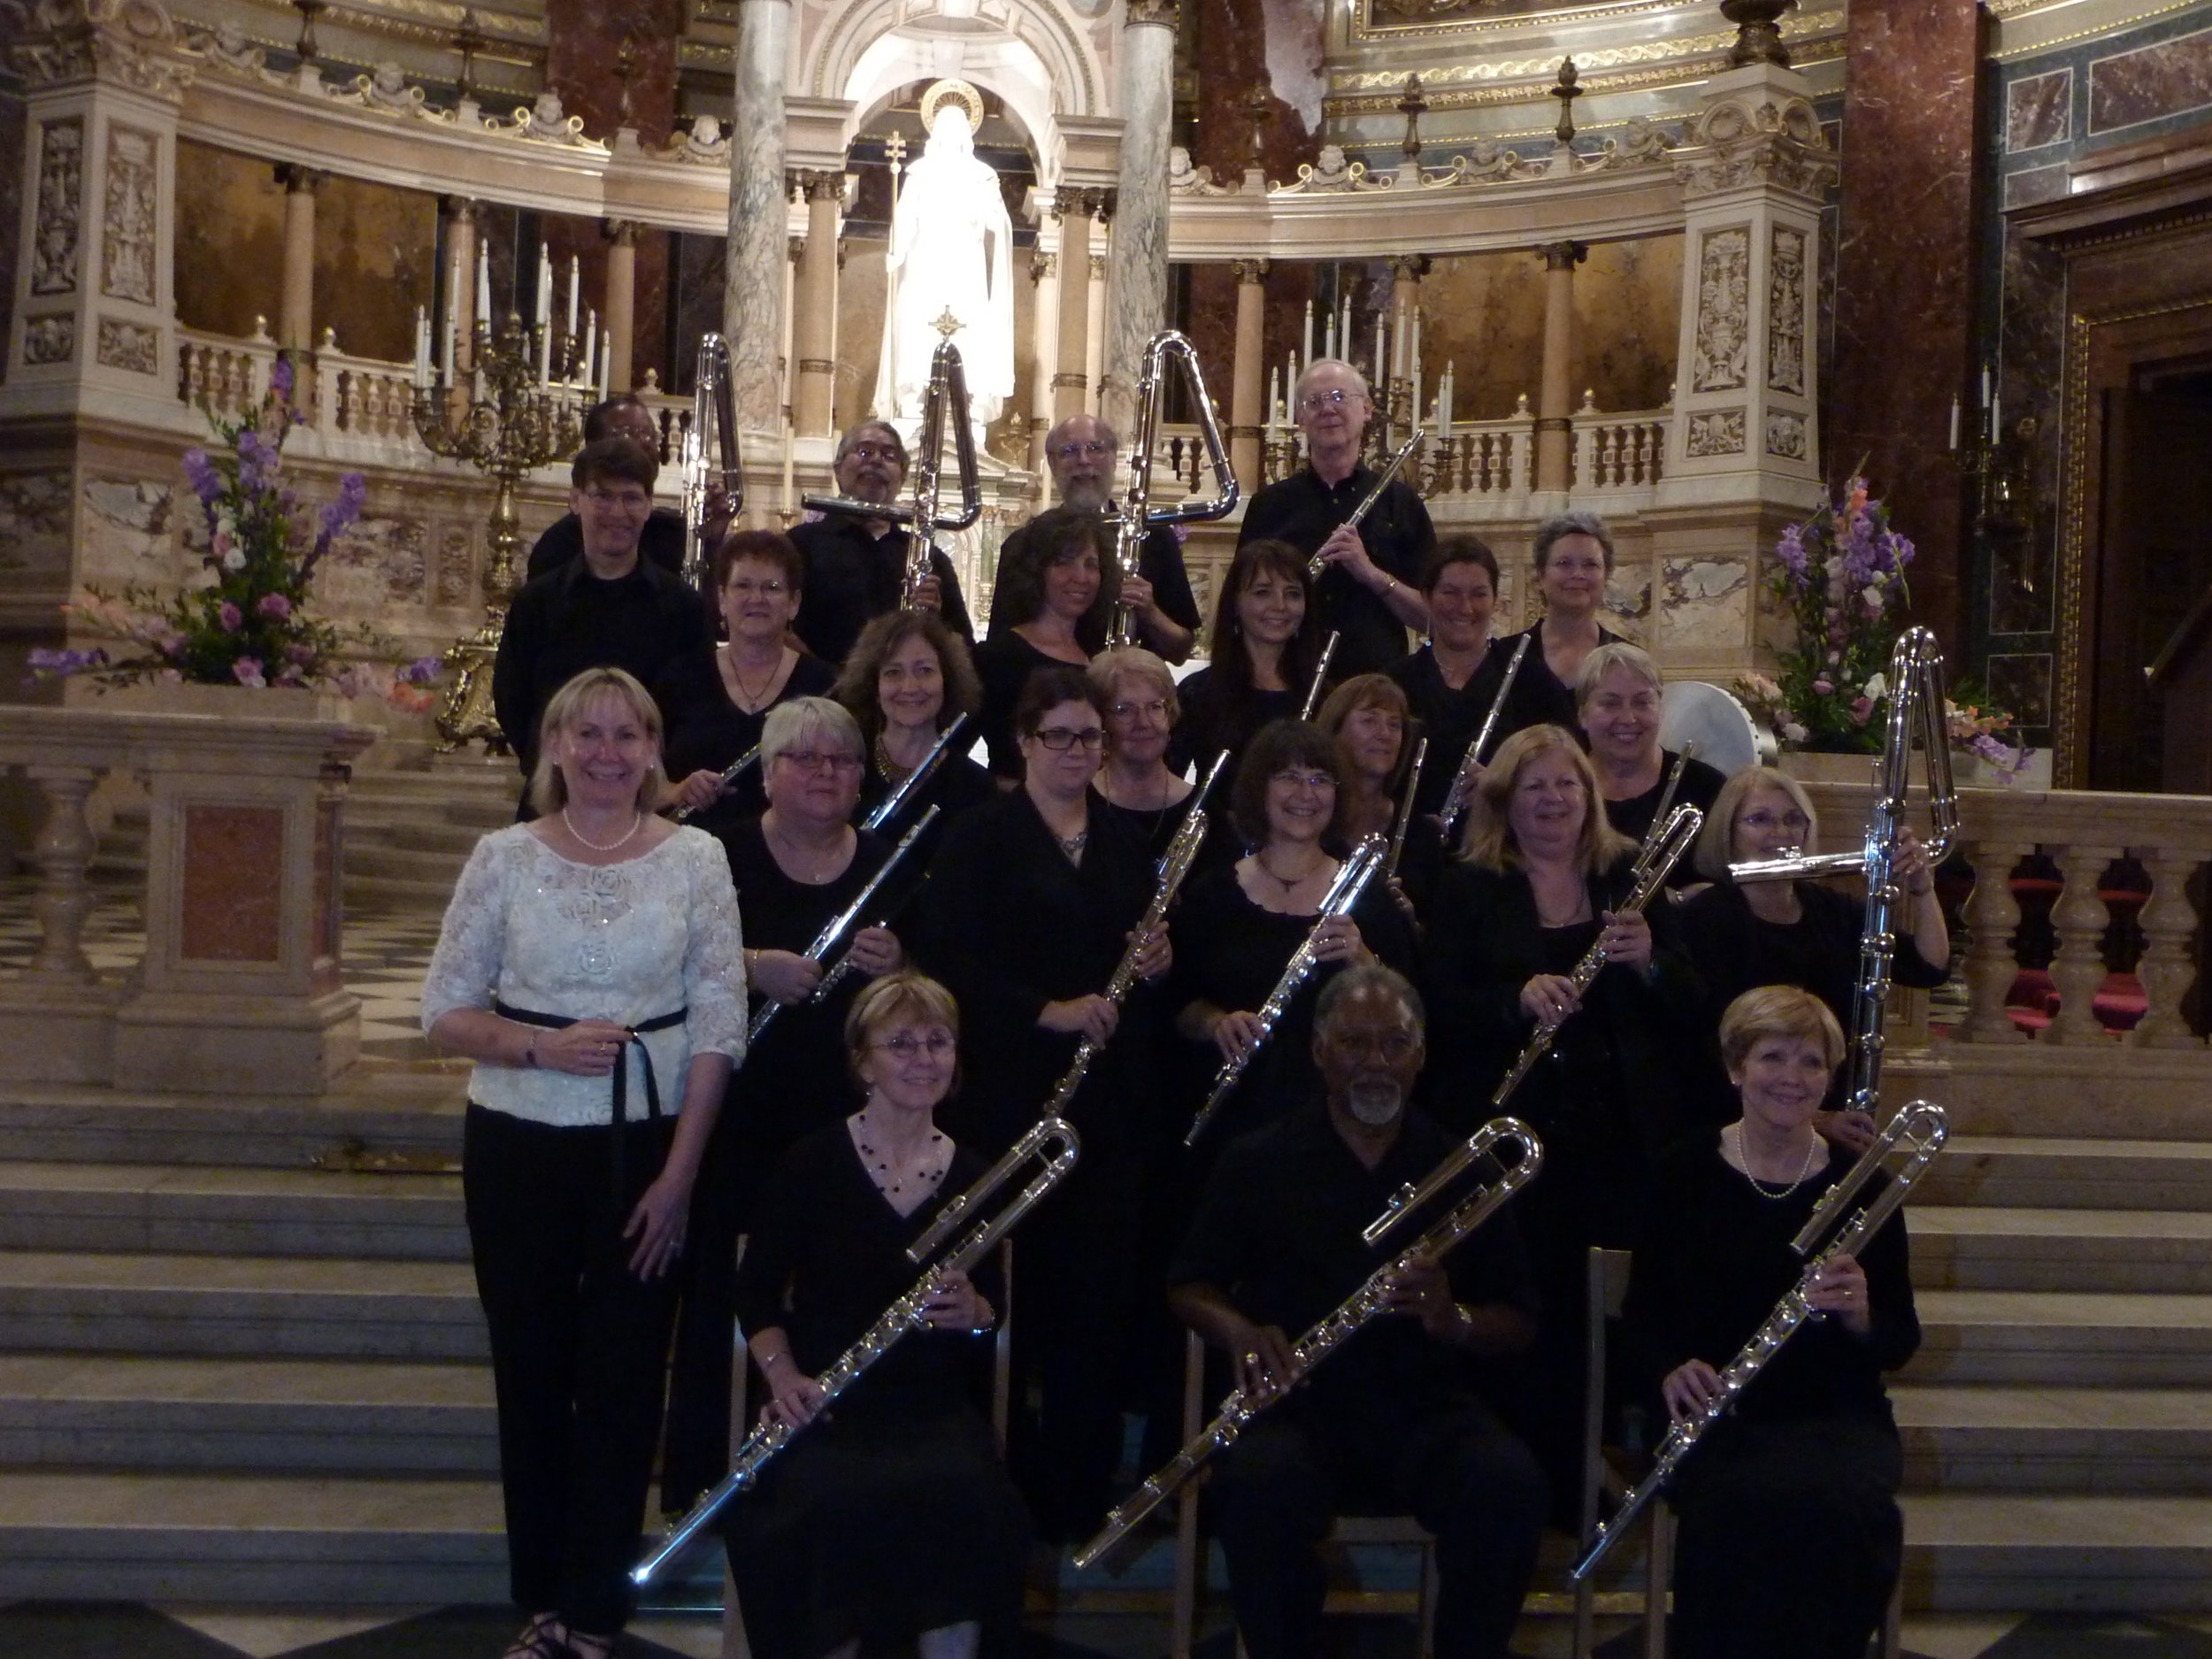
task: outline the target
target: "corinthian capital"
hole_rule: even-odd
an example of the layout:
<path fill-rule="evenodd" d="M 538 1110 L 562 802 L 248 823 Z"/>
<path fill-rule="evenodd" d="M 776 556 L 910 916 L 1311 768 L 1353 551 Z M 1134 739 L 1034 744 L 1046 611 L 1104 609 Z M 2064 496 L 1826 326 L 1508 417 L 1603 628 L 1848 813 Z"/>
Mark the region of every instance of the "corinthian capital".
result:
<path fill-rule="evenodd" d="M 88 80 L 106 80 L 164 98 L 180 99 L 195 72 L 180 50 L 177 27 L 161 0 L 29 0 L 12 8 L 21 31 L 9 50 L 9 59 L 30 89 Z"/>
<path fill-rule="evenodd" d="M 1675 152 L 1674 171 L 1686 195 L 1694 197 L 1757 184 L 1817 201 L 1837 177 L 1838 163 L 1823 137 L 1811 100 L 1792 87 L 1770 83 L 1744 86 L 1713 101 L 1689 127 L 1685 149 Z"/>

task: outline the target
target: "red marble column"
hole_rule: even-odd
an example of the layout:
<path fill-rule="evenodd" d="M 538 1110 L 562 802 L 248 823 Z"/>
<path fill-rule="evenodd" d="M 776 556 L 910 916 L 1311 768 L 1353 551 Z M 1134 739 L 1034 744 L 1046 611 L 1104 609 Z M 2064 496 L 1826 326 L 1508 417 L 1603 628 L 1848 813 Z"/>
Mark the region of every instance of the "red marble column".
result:
<path fill-rule="evenodd" d="M 1824 465 L 1832 482 L 1863 456 L 1869 478 L 1920 552 L 1910 575 L 1914 619 L 1932 627 L 1955 656 L 1963 641 L 1966 548 L 1962 489 L 1947 447 L 1951 404 L 1971 380 L 1979 191 L 1977 149 L 1982 130 L 1980 65 L 1985 30 L 1981 7 L 1915 0 L 1854 0 L 1849 12 L 1834 366 L 1830 380 Z"/>

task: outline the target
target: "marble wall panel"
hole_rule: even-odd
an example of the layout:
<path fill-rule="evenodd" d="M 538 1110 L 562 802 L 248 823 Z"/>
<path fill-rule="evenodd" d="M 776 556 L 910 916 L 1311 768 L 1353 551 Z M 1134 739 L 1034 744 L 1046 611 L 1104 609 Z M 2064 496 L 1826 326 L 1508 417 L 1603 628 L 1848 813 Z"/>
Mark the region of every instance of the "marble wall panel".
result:
<path fill-rule="evenodd" d="M 14 227 L 20 224 L 26 142 L 26 114 L 23 101 L 12 89 L 0 86 L 0 227 L 9 227 L 0 234 L 0 342 L 12 337 L 12 310 L 16 273 L 20 255 Z M 4 379 L 6 366 L 4 353 L 0 353 L 0 379 Z"/>
<path fill-rule="evenodd" d="M 1425 361 L 1455 367 L 1455 418 L 1461 419 L 1490 419 L 1512 414 L 1517 398 L 1525 394 L 1533 411 L 1540 388 L 1545 296 L 1541 263 L 1525 251 L 1449 256 L 1437 259 L 1425 283 Z"/>
<path fill-rule="evenodd" d="M 325 327 L 334 328 L 338 347 L 345 352 L 390 361 L 407 361 L 414 355 L 414 311 L 432 306 L 437 230 L 436 197 L 429 194 L 333 174 L 317 192 L 314 317 L 318 342 Z"/>
<path fill-rule="evenodd" d="M 109 584 L 170 582 L 178 575 L 179 503 L 177 488 L 167 480 L 95 472 L 86 474 L 81 492 L 83 526 L 79 550 L 79 579 Z"/>
<path fill-rule="evenodd" d="M 237 152 L 179 139 L 176 184 L 174 286 L 179 324 L 185 327 L 242 338 L 253 334 L 256 317 L 265 318 L 273 332 L 281 306 L 284 200 L 268 163 Z"/>
<path fill-rule="evenodd" d="M 1750 565 L 1742 560 L 1712 557 L 1661 560 L 1658 578 L 1661 595 L 1657 646 L 1670 655 L 1705 660 L 1740 651 L 1746 644 L 1755 603 Z"/>
<path fill-rule="evenodd" d="M 67 571 L 70 557 L 72 477 L 67 469 L 0 474 L 0 573 L 32 574 Z"/>
<path fill-rule="evenodd" d="M 1595 393 L 1598 408 L 1608 411 L 1655 409 L 1666 403 L 1676 372 L 1684 238 L 1678 234 L 1592 245 L 1587 261 L 1576 272 L 1576 396 L 1587 388 Z"/>
<path fill-rule="evenodd" d="M 1271 180 L 1294 180 L 1297 163 L 1315 158 L 1323 74 L 1324 8 L 1317 0 L 1199 0 L 1185 12 L 1191 74 L 1202 118 L 1179 142 L 1187 142 L 1194 165 L 1210 166 L 1218 181 L 1240 179 L 1248 160 L 1251 127 L 1244 113 L 1245 100 L 1256 86 L 1268 94 L 1269 112 L 1262 130 L 1261 163 Z"/>
<path fill-rule="evenodd" d="M 680 334 L 672 344 L 657 321 L 668 315 L 672 249 L 678 240 L 674 233 L 645 228 L 638 234 L 634 270 L 633 374 L 638 385 L 642 385 L 647 369 L 651 369 L 664 388 L 677 376 L 688 385 L 691 365 L 672 359 L 672 352 L 683 358 L 695 357 L 699 330 Z M 716 332 L 726 332 L 718 299 L 707 326 Z"/>
<path fill-rule="evenodd" d="M 284 813 L 280 806 L 236 806 L 195 801 L 183 808 L 183 873 L 180 884 L 179 956 L 187 960 L 274 964 L 282 954 L 279 887 L 265 872 L 282 867 Z"/>
<path fill-rule="evenodd" d="M 2064 162 L 2048 165 L 2020 169 L 2004 175 L 2002 206 L 2008 210 L 2062 196 L 2067 192 L 2070 169 Z"/>
<path fill-rule="evenodd" d="M 428 592 L 427 537 L 425 524 L 417 518 L 365 516 L 343 536 L 334 541 L 311 581 L 317 603 L 347 613 L 375 616 L 389 604 L 420 605 Z"/>
<path fill-rule="evenodd" d="M 2097 134 L 2212 106 L 2212 30 L 2204 30 L 2094 61 L 2089 67 L 2089 133 Z"/>
<path fill-rule="evenodd" d="M 101 293 L 149 306 L 155 303 L 160 139 L 156 134 L 116 120 L 107 126 L 108 147 L 103 192 Z"/>
<path fill-rule="evenodd" d="M 2067 140 L 2071 134 L 2071 97 L 2074 76 L 2070 65 L 2053 72 L 2024 77 L 2012 82 L 2007 88 L 2005 106 L 2005 145 L 2008 151 L 2016 152 Z"/>
<path fill-rule="evenodd" d="M 639 337 L 642 338 L 649 326 L 653 334 L 664 336 L 672 329 L 676 340 L 695 342 L 704 331 L 722 332 L 726 241 L 722 238 L 682 234 L 673 239 L 661 310 L 651 313 L 639 306 Z M 675 365 L 674 378 L 663 383 L 687 394 L 691 389 L 695 364 L 685 360 Z"/>
<path fill-rule="evenodd" d="M 836 344 L 836 423 L 841 430 L 868 416 L 872 406 L 881 354 L 881 332 L 887 290 L 885 263 L 888 242 L 879 237 L 844 239 L 845 263 L 840 273 L 839 320 Z M 1017 357 L 1027 355 L 1027 343 L 1018 338 Z"/>

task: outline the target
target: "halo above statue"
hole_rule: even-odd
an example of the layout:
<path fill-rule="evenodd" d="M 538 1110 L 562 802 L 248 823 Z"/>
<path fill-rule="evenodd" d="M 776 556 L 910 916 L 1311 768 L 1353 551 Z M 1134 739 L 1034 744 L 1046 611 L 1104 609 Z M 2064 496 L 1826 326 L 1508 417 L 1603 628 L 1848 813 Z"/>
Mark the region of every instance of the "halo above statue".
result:
<path fill-rule="evenodd" d="M 933 83 L 923 94 L 918 105 L 925 130 L 933 128 L 938 111 L 949 103 L 957 104 L 966 116 L 971 135 L 979 132 L 985 116 L 984 97 L 976 87 L 962 80 L 946 79 Z"/>

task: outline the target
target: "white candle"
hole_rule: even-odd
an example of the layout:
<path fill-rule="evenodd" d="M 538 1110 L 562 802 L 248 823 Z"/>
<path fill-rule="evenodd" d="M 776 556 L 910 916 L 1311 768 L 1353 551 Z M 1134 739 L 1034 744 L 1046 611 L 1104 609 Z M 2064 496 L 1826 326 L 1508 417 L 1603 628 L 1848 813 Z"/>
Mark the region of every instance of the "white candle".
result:
<path fill-rule="evenodd" d="M 1315 309 L 1313 301 L 1310 298 L 1305 306 L 1302 342 L 1302 351 L 1304 358 L 1310 361 L 1313 356 L 1315 339 Z M 1294 352 L 1294 365 L 1297 359 L 1297 353 Z"/>
<path fill-rule="evenodd" d="M 783 433 L 781 471 L 781 505 L 787 513 L 795 507 L 794 483 L 794 457 L 795 437 L 793 425 L 787 419 Z"/>
<path fill-rule="evenodd" d="M 596 311 L 595 307 L 588 311 L 588 319 L 579 354 L 577 374 L 582 383 L 588 385 L 595 382 L 597 376 L 596 354 L 598 330 Z"/>
<path fill-rule="evenodd" d="M 1988 367 L 1985 364 L 1981 370 L 1980 407 L 1985 411 L 1991 407 L 1992 398 L 1992 389 L 1991 374 Z"/>
<path fill-rule="evenodd" d="M 572 255 L 565 320 L 565 337 L 572 341 L 576 337 L 579 309 L 580 270 L 578 256 Z"/>
<path fill-rule="evenodd" d="M 1961 416 L 1961 406 L 1959 399 L 1955 396 L 1950 409 L 1948 435 L 1948 449 L 1955 453 L 1959 448 Z"/>
<path fill-rule="evenodd" d="M 488 331 L 491 326 L 491 296 L 488 249 L 480 244 L 476 280 L 476 319 L 478 326 Z"/>
<path fill-rule="evenodd" d="M 1408 350 L 1407 373 L 1417 391 L 1421 382 L 1421 343 L 1422 320 L 1419 310 L 1416 307 L 1412 311 L 1409 347 Z"/>
<path fill-rule="evenodd" d="M 428 319 L 425 309 L 418 306 L 415 322 L 415 347 L 413 373 L 413 385 L 419 390 L 428 384 L 430 348 Z"/>
<path fill-rule="evenodd" d="M 1376 326 L 1376 339 L 1372 365 L 1374 377 L 1383 384 L 1386 395 L 1391 363 L 1388 354 L 1388 342 L 1386 314 L 1379 313 Z"/>
<path fill-rule="evenodd" d="M 549 328 L 553 286 L 553 276 L 549 245 L 541 242 L 537 275 L 536 301 L 533 320 Z"/>
<path fill-rule="evenodd" d="M 1337 349 L 1332 354 L 1340 357 L 1348 357 L 1353 348 L 1351 319 L 1349 300 L 1347 296 L 1340 302 L 1338 324 L 1334 337 L 1337 342 Z"/>
<path fill-rule="evenodd" d="M 451 296 L 444 316 L 440 359 L 440 383 L 449 386 L 454 380 L 457 298 Z"/>
<path fill-rule="evenodd" d="M 603 401 L 609 396 L 609 380 L 611 365 L 611 336 L 610 331 L 601 330 L 601 352 L 597 386 L 599 400 Z"/>
<path fill-rule="evenodd" d="M 1443 434 L 1448 437 L 1451 434 L 1453 420 L 1453 406 L 1455 374 L 1455 365 L 1448 362 L 1442 378 L 1440 395 L 1440 408 L 1439 423 Z"/>
<path fill-rule="evenodd" d="M 2003 428 L 2001 415 L 2001 393 L 1993 394 L 1990 404 L 1990 438 L 1993 447 L 2001 442 Z"/>

